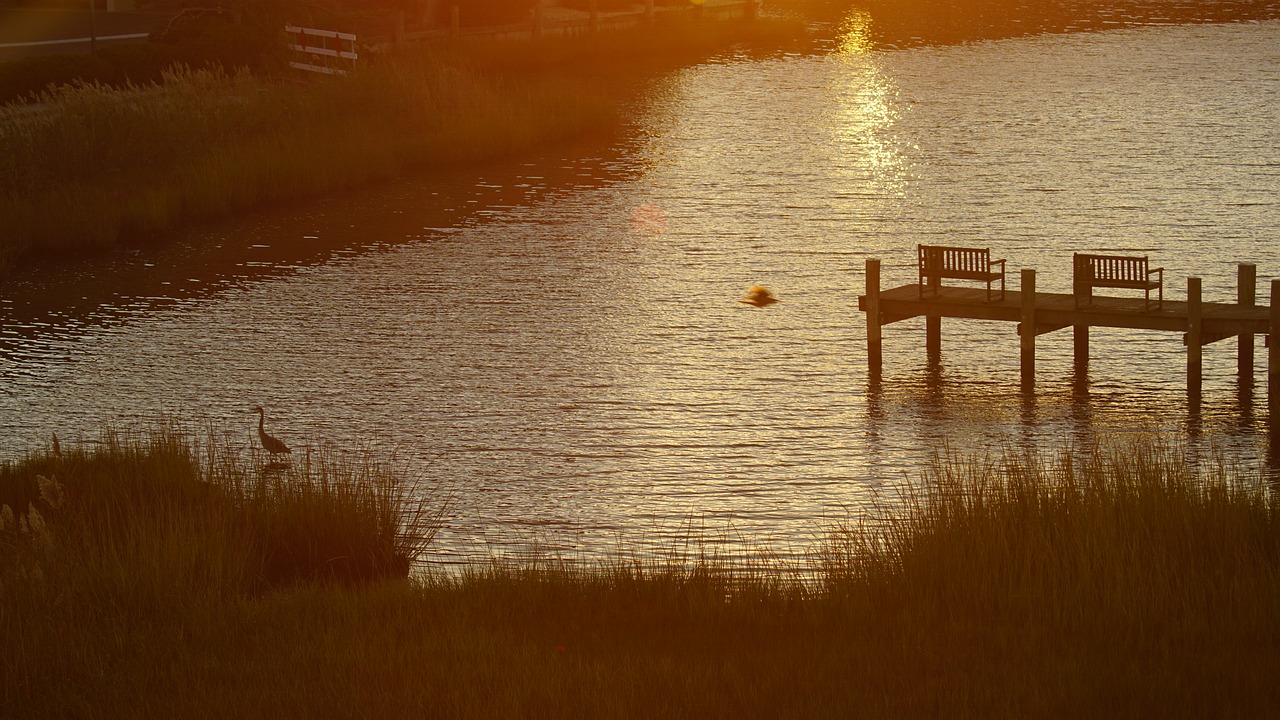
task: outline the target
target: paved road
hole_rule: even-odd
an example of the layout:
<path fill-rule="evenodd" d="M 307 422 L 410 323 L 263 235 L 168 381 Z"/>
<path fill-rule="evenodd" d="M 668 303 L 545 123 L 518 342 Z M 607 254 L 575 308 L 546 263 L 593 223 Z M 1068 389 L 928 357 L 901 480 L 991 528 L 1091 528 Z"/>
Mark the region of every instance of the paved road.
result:
<path fill-rule="evenodd" d="M 45 10 L 0 8 L 0 61 L 35 55 L 62 54 L 87 54 L 90 50 L 90 35 L 95 34 L 102 43 L 135 42 L 146 39 L 147 34 L 163 30 L 171 15 L 139 12 L 117 13 L 98 12 L 93 16 L 87 11 Z"/>

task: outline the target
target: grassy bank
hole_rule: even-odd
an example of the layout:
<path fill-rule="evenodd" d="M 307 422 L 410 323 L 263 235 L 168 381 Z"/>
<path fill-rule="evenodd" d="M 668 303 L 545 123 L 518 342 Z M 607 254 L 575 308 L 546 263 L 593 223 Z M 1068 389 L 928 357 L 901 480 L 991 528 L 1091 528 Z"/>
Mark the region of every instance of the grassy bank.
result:
<path fill-rule="evenodd" d="M 172 71 L 162 86 L 113 89 L 97 85 L 68 86 L 46 95 L 42 108 L 9 107 L 0 113 L 0 216 L 5 219 L 4 243 L 0 247 L 0 270 L 27 259 L 113 248 L 122 243 L 146 241 L 189 221 L 232 213 L 266 203 L 308 197 L 387 178 L 409 169 L 484 161 L 579 136 L 611 124 L 613 110 L 600 93 L 558 81 L 514 87 L 479 75 L 410 60 L 386 63 L 350 77 L 303 86 L 271 84 L 246 74 L 231 77 L 219 71 Z"/>
<path fill-rule="evenodd" d="M 303 572 L 270 582 L 261 580 L 260 558 L 242 539 L 244 523 L 209 520 L 205 502 L 155 501 L 155 478 L 178 474 L 185 499 L 212 469 L 251 487 L 253 472 L 219 470 L 231 461 L 193 464 L 191 448 L 163 435 L 131 449 L 37 456 L 3 469 L 6 498 L 46 476 L 43 530 L 7 528 L 0 551 L 0 639 L 5 649 L 2 714 L 26 717 L 898 717 L 1274 716 L 1280 705 L 1280 528 L 1267 486 L 1234 472 L 1193 473 L 1175 449 L 1150 442 L 1065 456 L 1052 462 L 1013 456 L 999 462 L 943 461 L 905 497 L 887 499 L 880 517 L 834 530 L 806 580 L 767 565 L 724 567 L 695 559 L 660 564 L 621 557 L 608 566 L 577 568 L 558 563 L 475 568 L 463 575 L 353 583 L 311 582 L 325 576 Z M 264 494 L 233 492 L 239 512 L 294 517 L 294 510 Z M 335 500 L 323 500 L 337 518 L 359 516 Z M 303 524 L 295 540 L 335 523 Z"/>
<path fill-rule="evenodd" d="M 10 105 L 0 109 L 0 275 L 32 260 L 62 258 L 155 240 L 187 222 L 230 214 L 263 204 L 316 196 L 417 171 L 510 157 L 610 129 L 616 121 L 616 101 L 599 77 L 601 66 L 624 67 L 638 57 L 673 60 L 689 59 L 742 39 L 776 37 L 794 31 L 794 25 L 718 23 L 654 33 L 639 31 L 596 38 L 523 42 L 453 42 L 380 58 L 348 76 L 301 84 L 272 82 L 246 73 L 230 75 L 220 70 L 172 69 L 161 84 L 120 88 L 81 83 L 46 92 L 39 106 Z"/>

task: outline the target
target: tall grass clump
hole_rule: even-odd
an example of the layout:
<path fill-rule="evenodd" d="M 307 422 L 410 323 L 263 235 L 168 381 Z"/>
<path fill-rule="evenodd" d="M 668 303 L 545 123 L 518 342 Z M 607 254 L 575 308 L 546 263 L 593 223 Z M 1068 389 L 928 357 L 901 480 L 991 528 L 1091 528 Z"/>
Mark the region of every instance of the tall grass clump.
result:
<path fill-rule="evenodd" d="M 407 578 L 411 564 L 431 540 L 443 507 L 413 495 L 404 475 L 388 461 L 368 454 L 353 457 L 324 449 L 307 451 L 287 467 L 246 457 L 216 439 L 202 444 L 169 424 L 144 432 L 107 431 L 96 446 L 39 451 L 20 461 L 0 464 L 0 633 L 6 657 L 0 683 L 5 698 L 23 697 L 51 677 L 66 682 L 103 673 L 116 650 L 168 662 L 172 649 L 149 629 L 165 628 L 161 636 L 184 618 L 206 616 L 236 602 L 304 585 L 367 586 L 383 580 Z"/>
<path fill-rule="evenodd" d="M 327 448 L 307 449 L 295 462 L 281 463 L 246 457 L 215 438 L 202 444 L 169 423 L 144 432 L 106 431 L 95 446 L 35 453 L 18 462 L 0 464 L 0 502 L 16 521 L 36 517 L 57 541 L 79 564 L 103 566 L 183 587 L 203 588 L 220 596 L 256 592 L 302 582 L 364 583 L 385 577 L 406 577 L 411 563 L 432 540 L 440 510 L 429 504 L 431 499 L 413 495 L 404 475 L 388 460 L 365 454 L 352 457 Z M 129 602 L 137 602 L 136 584 L 129 591 Z M 201 573 L 205 579 L 196 583 L 186 574 Z M 10 533 L 11 546 L 22 535 Z"/>
<path fill-rule="evenodd" d="M 922 481 L 883 504 L 881 517 L 848 524 L 834 533 L 822 563 L 824 592 L 832 603 L 878 619 L 910 641 L 901 649 L 929 667 L 942 666 L 940 691 L 999 703 L 1034 714 L 1160 711 L 1179 716 L 1213 714 L 1224 708 L 1275 707 L 1280 695 L 1265 678 L 1280 670 L 1280 533 L 1273 486 L 1266 480 L 1221 463 L 1205 468 L 1167 440 L 1149 438 L 1063 452 L 1053 459 L 1012 452 L 997 460 L 939 456 Z M 975 697 L 964 683 L 999 684 L 1002 693 Z"/>

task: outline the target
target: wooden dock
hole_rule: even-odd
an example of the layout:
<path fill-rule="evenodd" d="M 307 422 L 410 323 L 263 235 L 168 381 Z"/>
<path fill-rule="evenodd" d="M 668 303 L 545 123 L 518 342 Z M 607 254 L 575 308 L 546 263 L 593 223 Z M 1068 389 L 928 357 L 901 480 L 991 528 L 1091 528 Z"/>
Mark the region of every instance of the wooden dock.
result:
<path fill-rule="evenodd" d="M 1094 295 L 1090 301 L 1071 294 L 1036 292 L 1036 270 L 1022 269 L 1020 290 L 1009 290 L 1002 299 L 988 300 L 984 287 L 944 287 L 926 290 L 922 298 L 920 284 L 910 284 L 886 290 L 880 288 L 880 260 L 870 258 L 866 263 L 866 294 L 859 297 L 859 310 L 867 314 L 868 367 L 876 378 L 882 370 L 882 326 L 914 317 L 926 316 L 926 350 L 932 359 L 941 355 L 941 318 L 964 318 L 1016 323 L 1021 350 L 1020 368 L 1024 386 L 1034 385 L 1036 336 L 1071 327 L 1074 335 L 1074 360 L 1078 368 L 1088 365 L 1090 327 L 1141 329 L 1182 333 L 1187 350 L 1187 390 L 1199 397 L 1202 379 L 1202 347 L 1229 337 L 1239 338 L 1237 368 L 1243 382 L 1252 383 L 1254 359 L 1254 335 L 1280 338 L 1280 280 L 1271 280 L 1271 306 L 1256 305 L 1256 265 L 1238 265 L 1237 303 L 1207 303 L 1201 301 L 1201 278 L 1188 277 L 1186 301 L 1164 300 L 1162 307 L 1145 310 L 1143 296 L 1132 292 L 1130 297 Z M 1280 341 L 1267 343 L 1269 401 L 1275 417 L 1280 393 Z"/>

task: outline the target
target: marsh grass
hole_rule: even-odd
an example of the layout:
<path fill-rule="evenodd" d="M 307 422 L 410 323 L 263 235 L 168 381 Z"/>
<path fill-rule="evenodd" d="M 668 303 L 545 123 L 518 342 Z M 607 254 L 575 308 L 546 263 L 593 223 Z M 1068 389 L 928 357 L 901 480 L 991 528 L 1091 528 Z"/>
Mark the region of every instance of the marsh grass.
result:
<path fill-rule="evenodd" d="M 574 138 L 613 124 L 613 108 L 598 91 L 562 80 L 508 85 L 504 81 L 404 57 L 384 60 L 347 77 L 298 85 L 274 83 L 242 73 L 175 68 L 165 73 L 164 84 L 119 88 L 80 83 L 46 91 L 38 108 L 13 105 L 0 109 L 0 215 L 6 227 L 0 242 L 0 271 L 25 258 L 109 249 L 123 243 L 148 241 L 188 221 L 224 215 L 258 205 L 314 196 L 391 178 L 409 169 L 436 169 L 491 160 Z"/>
<path fill-rule="evenodd" d="M 756 24 L 710 23 L 655 32 L 625 32 L 584 38 L 534 42 L 454 42 L 378 57 L 348 76 L 294 85 L 219 69 L 169 68 L 160 83 L 119 87 L 79 82 L 46 90 L 35 106 L 12 104 L 0 108 L 0 276 L 29 261 L 104 252 L 123 245 L 156 242 L 167 232 L 192 221 L 223 216 L 257 206 L 319 196 L 399 176 L 514 156 L 609 130 L 617 123 L 615 101 L 597 72 L 604 64 L 622 68 L 641 57 L 671 62 L 692 60 L 737 41 L 769 44 L 799 31 L 790 24 L 762 22 Z"/>
<path fill-rule="evenodd" d="M 19 462 L 0 465 L 0 503 L 15 520 L 6 537 L 8 546 L 20 555 L 28 545 L 19 526 L 25 518 L 38 517 L 50 539 L 40 545 L 58 556 L 51 566 L 92 576 L 106 571 L 98 588 L 118 592 L 120 604 L 138 605 L 140 587 L 154 587 L 158 594 L 197 592 L 219 597 L 258 593 L 298 583 L 362 584 L 389 577 L 407 577 L 410 565 L 430 542 L 444 507 L 430 504 L 433 499 L 413 496 L 404 475 L 389 461 L 366 454 L 351 457 L 326 448 L 307 449 L 297 462 L 282 464 L 247 458 L 212 436 L 202 444 L 170 423 L 145 431 L 106 431 L 96 445 L 36 453 Z"/>
<path fill-rule="evenodd" d="M 72 588 L 100 588 L 107 580 L 85 581 L 90 566 L 105 576 L 104 554 L 68 544 L 66 518 L 50 511 L 51 546 L 8 535 L 3 568 L 4 713 L 31 716 L 611 718 L 872 717 L 1273 717 L 1280 706 L 1280 535 L 1271 488 L 1255 476 L 1223 465 L 1199 469 L 1177 445 L 1149 439 L 1112 447 L 1073 449 L 1051 458 L 1012 453 L 1000 458 L 941 457 L 920 481 L 884 497 L 878 512 L 834 529 L 806 572 L 780 571 L 772 561 L 726 564 L 711 549 L 695 547 L 688 557 L 638 558 L 621 553 L 611 562 L 584 565 L 551 558 L 487 564 L 388 584 L 287 583 L 274 591 L 204 593 L 173 588 L 163 602 L 133 606 L 129 587 L 116 589 L 119 605 L 104 604 Z M 41 582 L 14 582 L 35 568 L 46 571 Z M 181 562 L 199 568 L 203 553 L 189 552 Z M 74 507 L 78 491 L 67 482 L 65 502 Z"/>

